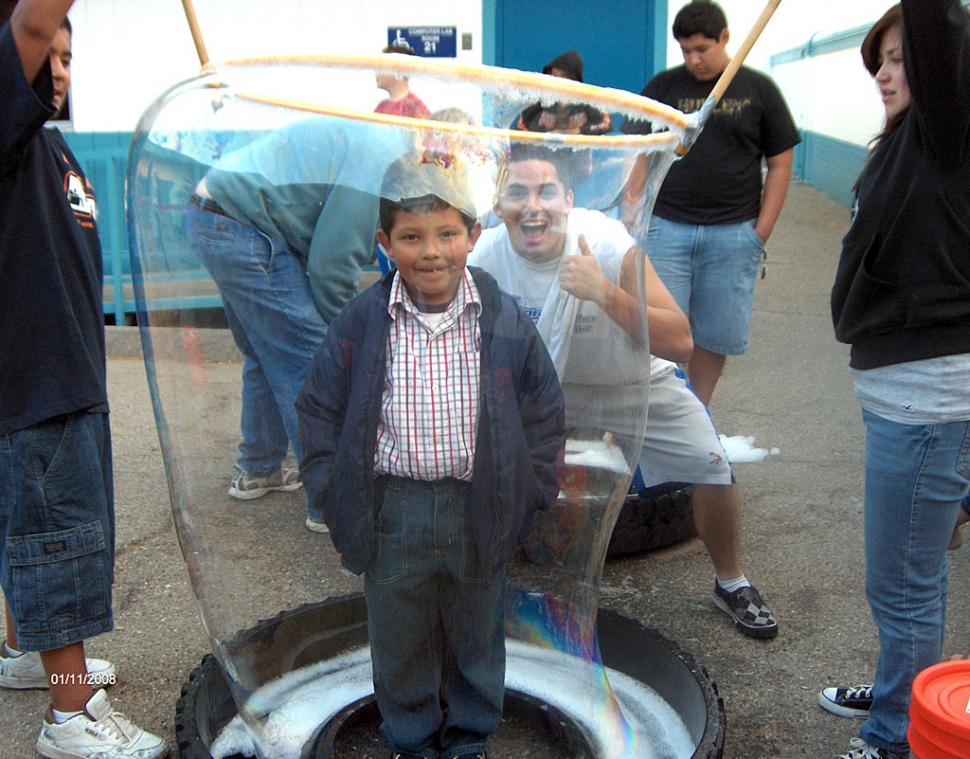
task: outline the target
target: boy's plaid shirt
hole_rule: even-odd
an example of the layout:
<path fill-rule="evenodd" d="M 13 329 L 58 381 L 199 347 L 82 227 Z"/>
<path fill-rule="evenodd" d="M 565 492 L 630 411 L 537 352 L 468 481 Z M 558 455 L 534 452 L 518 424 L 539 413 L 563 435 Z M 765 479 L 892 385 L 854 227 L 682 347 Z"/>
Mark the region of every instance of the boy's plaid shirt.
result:
<path fill-rule="evenodd" d="M 393 475 L 417 480 L 434 481 L 449 477 L 467 480 L 471 478 L 480 402 L 481 334 L 479 319 L 482 304 L 470 273 L 465 269 L 455 297 L 436 326 L 432 328 L 410 298 L 398 273 L 392 284 L 388 308 L 392 320 L 385 357 L 386 373 L 374 460 L 376 473 Z"/>

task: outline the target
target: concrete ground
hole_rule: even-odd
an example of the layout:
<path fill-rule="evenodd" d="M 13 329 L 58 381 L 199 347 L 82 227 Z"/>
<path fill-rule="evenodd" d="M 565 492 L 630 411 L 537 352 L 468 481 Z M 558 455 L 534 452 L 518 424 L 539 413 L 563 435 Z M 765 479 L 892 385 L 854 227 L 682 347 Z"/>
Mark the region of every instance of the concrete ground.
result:
<path fill-rule="evenodd" d="M 864 596 L 861 533 L 864 432 L 847 368 L 848 350 L 833 339 L 827 301 L 842 237 L 849 223 L 846 209 L 807 185 L 795 184 L 770 245 L 768 277 L 757 285 L 749 354 L 729 360 L 711 409 L 721 434 L 754 436 L 756 446 L 781 450 L 764 461 L 735 467 L 743 498 L 743 567 L 773 608 L 782 628 L 779 637 L 768 642 L 743 638 L 711 603 L 713 571 L 703 546 L 695 540 L 641 557 L 608 562 L 601 582 L 601 605 L 651 626 L 692 654 L 717 684 L 728 714 L 724 759 L 817 759 L 841 754 L 861 723 L 831 716 L 816 705 L 817 691 L 827 685 L 869 682 L 877 651 L 875 631 Z M 111 328 L 108 365 L 114 441 L 118 535 L 115 598 L 116 630 L 89 642 L 88 654 L 113 660 L 120 680 L 108 693 L 114 705 L 138 723 L 170 740 L 175 757 L 174 714 L 181 686 L 209 648 L 174 530 L 167 483 L 135 329 Z M 254 604 L 251 622 L 302 602 L 308 581 L 300 579 L 296 599 L 290 592 L 287 562 L 301 551 L 321 552 L 329 566 L 337 566 L 332 548 L 301 528 L 301 498 L 277 494 L 249 504 L 221 502 L 199 519 L 230 534 L 283 535 L 283 539 L 245 542 L 235 582 L 242 582 L 252 562 L 284 566 L 265 580 L 265 598 Z M 42 691 L 2 691 L 0 701 L 0 759 L 30 758 L 47 698 Z M 970 651 L 970 596 L 962 591 L 970 582 L 970 547 L 951 553 L 951 588 L 946 655 Z M 228 479 L 233 429 L 226 430 L 211 442 L 213 475 Z M 210 366 L 210 383 L 239 372 L 236 364 Z M 206 356 L 212 354 L 222 336 L 206 337 Z M 210 589 L 205 604 L 218 606 L 221 597 Z M 224 594 L 232 598 L 234 579 L 228 576 Z"/>

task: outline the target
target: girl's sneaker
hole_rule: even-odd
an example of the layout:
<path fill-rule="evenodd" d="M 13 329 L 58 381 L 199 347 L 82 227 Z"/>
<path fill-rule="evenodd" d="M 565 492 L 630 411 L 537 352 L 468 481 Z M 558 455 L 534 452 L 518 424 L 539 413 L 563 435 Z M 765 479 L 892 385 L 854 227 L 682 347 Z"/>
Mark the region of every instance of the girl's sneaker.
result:
<path fill-rule="evenodd" d="M 821 706 L 828 711 L 841 717 L 868 718 L 870 708 L 872 704 L 872 685 L 860 685 L 847 688 L 829 687 L 820 692 L 818 699 Z"/>
<path fill-rule="evenodd" d="M 855 738 L 850 741 L 849 749 L 844 753 L 840 755 L 836 759 L 908 759 L 909 752 L 904 753 L 895 752 L 875 747 L 869 744 L 861 738 Z"/>

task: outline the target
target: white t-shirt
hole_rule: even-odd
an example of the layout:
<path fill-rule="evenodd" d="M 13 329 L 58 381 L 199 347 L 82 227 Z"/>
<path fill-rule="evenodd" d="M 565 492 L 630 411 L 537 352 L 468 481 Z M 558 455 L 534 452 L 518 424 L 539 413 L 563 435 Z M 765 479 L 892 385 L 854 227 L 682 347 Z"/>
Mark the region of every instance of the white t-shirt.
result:
<path fill-rule="evenodd" d="M 469 264 L 481 267 L 495 277 L 500 287 L 511 295 L 540 328 L 540 332 L 555 361 L 559 350 L 563 347 L 568 354 L 560 371 L 561 382 L 588 385 L 621 385 L 643 381 L 649 377 L 649 356 L 633 343 L 623 329 L 592 301 L 584 301 L 568 296 L 572 309 L 564 309 L 557 280 L 561 259 L 543 263 L 533 263 L 515 253 L 510 243 L 507 228 L 503 225 L 484 230 L 468 260 Z M 568 216 L 565 255 L 579 255 L 578 236 L 583 234 L 605 277 L 618 285 L 623 257 L 636 244 L 621 222 L 611 219 L 600 212 L 586 209 L 573 209 Z M 560 307 L 573 325 L 570 333 L 566 333 L 561 324 L 551 331 L 540 324 L 543 310 Z"/>
<path fill-rule="evenodd" d="M 852 370 L 857 398 L 863 408 L 886 419 L 903 424 L 921 425 L 957 422 L 970 420 L 970 354 L 953 355 L 892 365 L 869 370 Z"/>

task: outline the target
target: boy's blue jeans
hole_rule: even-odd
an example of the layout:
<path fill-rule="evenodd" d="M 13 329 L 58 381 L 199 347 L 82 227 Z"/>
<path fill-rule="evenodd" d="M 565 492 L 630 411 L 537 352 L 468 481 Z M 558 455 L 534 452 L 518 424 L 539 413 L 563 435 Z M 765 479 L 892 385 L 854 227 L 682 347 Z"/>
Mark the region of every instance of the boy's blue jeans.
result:
<path fill-rule="evenodd" d="M 223 298 L 227 320 L 235 342 L 244 357 L 240 453 L 237 464 L 256 477 L 278 470 L 287 452 L 287 441 L 291 445 L 298 465 L 302 457 L 295 403 L 310 364 L 326 333 L 326 327 L 313 299 L 304 263 L 285 244 L 233 219 L 188 204 L 185 210 L 185 231 L 193 248 L 216 282 Z M 322 519 L 322 514 L 311 515 Z"/>
<path fill-rule="evenodd" d="M 970 421 L 936 425 L 904 425 L 863 410 L 867 430 L 864 529 L 866 564 L 866 593 L 879 633 L 880 648 L 873 690 L 874 701 L 867 721 L 861 726 L 860 737 L 877 748 L 906 753 L 909 702 L 913 679 L 920 671 L 941 661 L 947 594 L 947 548 L 953 532 L 958 509 L 970 486 Z"/>
<path fill-rule="evenodd" d="M 506 581 L 504 569 L 487 578 L 474 541 L 465 506 L 469 485 L 454 479 L 426 482 L 386 476 L 378 478 L 377 496 L 376 553 L 364 576 L 376 700 L 383 720 L 382 733 L 393 750 L 418 754 L 430 759 L 449 759 L 463 754 L 485 752 L 489 735 L 496 729 L 502 716 L 505 670 L 504 607 Z"/>

